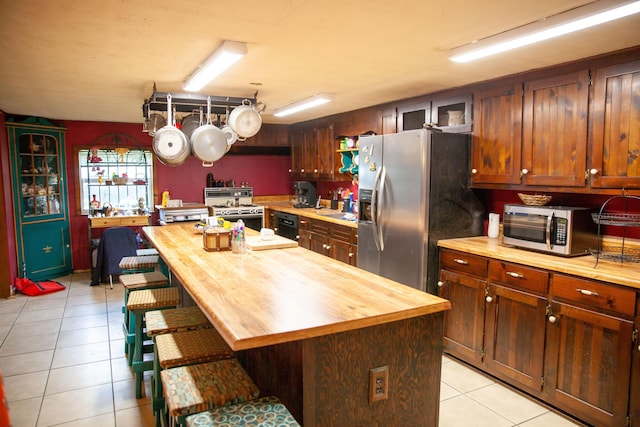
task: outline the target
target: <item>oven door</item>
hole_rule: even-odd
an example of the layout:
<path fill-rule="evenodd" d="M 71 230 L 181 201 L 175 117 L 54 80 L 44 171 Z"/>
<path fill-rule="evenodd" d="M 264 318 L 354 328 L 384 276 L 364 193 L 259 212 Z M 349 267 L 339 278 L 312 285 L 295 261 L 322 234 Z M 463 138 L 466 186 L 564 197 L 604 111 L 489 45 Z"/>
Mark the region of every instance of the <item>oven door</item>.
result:
<path fill-rule="evenodd" d="M 235 215 L 231 214 L 223 215 L 215 214 L 213 215 L 218 215 L 223 217 L 226 221 L 235 222 L 241 219 L 244 222 L 245 226 L 254 230 L 259 231 L 264 227 L 264 215 L 258 214 L 247 214 Z"/>

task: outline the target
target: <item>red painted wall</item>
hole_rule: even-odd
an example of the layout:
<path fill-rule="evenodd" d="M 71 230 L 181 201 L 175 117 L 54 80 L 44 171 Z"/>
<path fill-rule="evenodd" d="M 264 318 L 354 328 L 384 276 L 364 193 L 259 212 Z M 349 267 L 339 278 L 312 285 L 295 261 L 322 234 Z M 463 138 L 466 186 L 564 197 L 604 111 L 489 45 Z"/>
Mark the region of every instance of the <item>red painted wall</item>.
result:
<path fill-rule="evenodd" d="M 192 156 L 184 164 L 174 167 L 166 166 L 155 159 L 154 166 L 156 177 L 156 195 L 153 204 L 159 203 L 161 192 L 169 188 L 173 199 L 181 199 L 185 202 L 203 202 L 203 193 L 208 173 L 212 173 L 215 179 L 234 180 L 238 186 L 242 182 L 248 182 L 254 189 L 254 195 L 290 194 L 292 190 L 292 183 L 289 172 L 290 164 L 290 156 L 260 155 L 227 155 L 210 167 L 204 168 L 199 160 Z M 143 147 L 152 147 L 152 138 L 147 134 L 142 132 L 140 124 L 70 121 L 63 123 L 67 127 L 66 142 L 67 169 L 72 245 L 72 261 L 74 270 L 90 268 L 87 217 L 79 215 L 76 209 L 76 178 L 74 147 L 88 148 L 97 139 L 108 133 L 123 133 L 135 139 Z M 151 217 L 155 224 L 157 216 Z"/>

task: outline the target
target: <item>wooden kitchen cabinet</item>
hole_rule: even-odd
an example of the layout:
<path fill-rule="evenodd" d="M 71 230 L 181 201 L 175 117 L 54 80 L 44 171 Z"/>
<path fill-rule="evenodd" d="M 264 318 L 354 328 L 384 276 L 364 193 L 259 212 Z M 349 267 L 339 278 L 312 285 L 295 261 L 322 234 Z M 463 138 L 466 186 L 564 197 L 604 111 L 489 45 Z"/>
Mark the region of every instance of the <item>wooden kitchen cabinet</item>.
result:
<path fill-rule="evenodd" d="M 450 301 L 452 306 L 451 310 L 445 312 L 444 325 L 444 350 L 449 353 L 476 366 L 481 366 L 483 358 L 483 347 L 485 312 L 485 297 L 488 262 L 486 258 L 464 253 L 443 249 L 440 253 L 440 272 L 438 286 L 440 296 Z"/>
<path fill-rule="evenodd" d="M 593 99 L 590 115 L 592 122 L 592 129 L 589 142 L 592 150 L 590 170 L 590 187 L 599 189 L 616 188 L 640 188 L 640 145 L 638 141 L 640 137 L 640 61 L 631 62 L 595 69 L 593 85 Z"/>
<path fill-rule="evenodd" d="M 473 92 L 473 100 L 474 120 L 472 136 L 471 165 L 471 179 L 472 185 L 485 184 L 520 184 L 522 137 L 522 98 L 523 90 L 521 84 L 509 84 L 509 85 L 479 89 Z"/>
<path fill-rule="evenodd" d="M 554 273 L 552 281 L 552 303 L 549 317 L 545 374 L 545 392 L 555 405 L 594 425 L 611 426 L 625 426 L 628 416 L 632 351 L 634 336 L 633 318 L 636 306 L 636 290 Z"/>
<path fill-rule="evenodd" d="M 310 124 L 296 125 L 291 132 L 292 162 L 291 173 L 295 179 L 310 180 L 333 180 L 337 170 L 335 153 L 336 145 L 333 135 L 333 123 L 324 121 L 318 121 Z"/>
<path fill-rule="evenodd" d="M 298 221 L 299 245 L 315 252 L 345 263 L 356 266 L 357 264 L 357 242 L 356 229 L 320 220 L 300 216 Z"/>
<path fill-rule="evenodd" d="M 20 275 L 38 281 L 59 277 L 72 272 L 70 238 L 70 231 L 66 174 L 65 147 L 65 128 L 57 126 L 42 118 L 29 118 L 21 122 L 7 121 L 6 126 L 8 132 L 13 190 L 13 202 L 16 231 L 17 259 Z"/>
<path fill-rule="evenodd" d="M 429 100 L 423 99 L 425 100 L 418 101 L 414 100 L 406 103 L 399 104 L 397 108 L 397 131 L 400 132 L 415 129 L 422 129 L 425 125 L 430 123 L 431 119 L 431 104 Z"/>
<path fill-rule="evenodd" d="M 516 264 L 490 260 L 488 290 L 486 294 L 484 360 L 484 366 L 488 372 L 534 393 L 541 391 L 543 371 L 547 297 L 549 273 L 541 270 Z"/>
<path fill-rule="evenodd" d="M 259 132 L 254 136 L 245 140 L 240 142 L 240 144 L 248 146 L 273 147 L 285 147 L 289 145 L 288 126 L 279 124 L 262 124 Z"/>
<path fill-rule="evenodd" d="M 444 315 L 444 351 L 590 424 L 600 426 L 626 426 L 631 419 L 639 420 L 640 408 L 640 341 L 638 330 L 640 315 L 640 300 L 636 289 L 571 276 L 448 249 L 441 248 L 440 256 L 439 295 L 451 301 L 452 309 Z"/>
<path fill-rule="evenodd" d="M 584 187 L 586 183 L 585 175 L 587 159 L 587 126 L 589 99 L 589 70 L 579 71 L 542 79 L 525 82 L 524 89 L 523 124 L 521 172 L 522 184 L 528 185 L 547 186 Z"/>

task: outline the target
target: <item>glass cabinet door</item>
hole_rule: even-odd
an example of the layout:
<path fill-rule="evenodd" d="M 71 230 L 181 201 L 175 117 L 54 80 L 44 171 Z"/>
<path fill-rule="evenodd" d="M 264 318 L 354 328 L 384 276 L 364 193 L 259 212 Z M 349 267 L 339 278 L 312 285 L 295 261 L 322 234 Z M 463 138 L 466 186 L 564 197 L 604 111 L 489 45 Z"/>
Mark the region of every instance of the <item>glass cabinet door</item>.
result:
<path fill-rule="evenodd" d="M 60 190 L 60 178 L 58 156 L 58 142 L 54 136 L 35 133 L 26 133 L 18 136 L 18 158 L 19 169 L 18 173 L 20 186 L 22 217 L 34 217 L 61 213 L 62 200 Z"/>

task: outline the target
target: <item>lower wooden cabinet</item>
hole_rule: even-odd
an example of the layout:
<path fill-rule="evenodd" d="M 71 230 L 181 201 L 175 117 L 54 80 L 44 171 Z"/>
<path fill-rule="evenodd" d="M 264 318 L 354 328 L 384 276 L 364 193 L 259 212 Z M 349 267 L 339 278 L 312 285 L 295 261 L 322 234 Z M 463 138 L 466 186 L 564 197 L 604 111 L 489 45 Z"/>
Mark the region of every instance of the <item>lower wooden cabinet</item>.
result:
<path fill-rule="evenodd" d="M 299 245 L 305 248 L 351 265 L 357 266 L 357 242 L 356 229 L 320 220 L 303 217 L 299 217 Z"/>
<path fill-rule="evenodd" d="M 640 425 L 640 340 L 637 335 L 640 324 L 640 298 L 636 289 L 576 277 L 446 249 L 440 249 L 439 295 L 451 301 L 452 309 L 444 315 L 444 351 L 590 424 L 597 426 Z"/>

